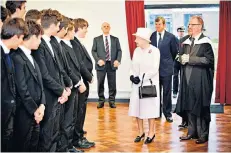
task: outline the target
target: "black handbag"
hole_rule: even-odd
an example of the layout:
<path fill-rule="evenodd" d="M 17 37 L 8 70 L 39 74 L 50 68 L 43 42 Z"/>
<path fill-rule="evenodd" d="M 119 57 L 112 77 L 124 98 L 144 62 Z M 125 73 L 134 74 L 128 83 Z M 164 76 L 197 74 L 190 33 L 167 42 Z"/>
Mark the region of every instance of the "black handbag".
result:
<path fill-rule="evenodd" d="M 147 86 L 143 86 L 143 81 L 145 74 L 144 74 L 142 79 L 141 86 L 139 88 L 139 98 L 141 99 L 146 98 L 157 97 L 157 94 L 156 87 L 157 86 L 153 85 L 151 78 L 150 80 L 149 78 L 151 85 Z"/>

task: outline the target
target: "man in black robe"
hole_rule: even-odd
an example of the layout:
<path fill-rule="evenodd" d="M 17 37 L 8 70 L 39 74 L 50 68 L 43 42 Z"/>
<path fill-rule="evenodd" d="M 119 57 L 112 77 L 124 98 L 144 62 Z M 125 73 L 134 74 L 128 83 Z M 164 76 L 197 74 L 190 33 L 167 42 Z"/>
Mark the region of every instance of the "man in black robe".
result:
<path fill-rule="evenodd" d="M 211 119 L 210 112 L 210 107 L 213 88 L 214 64 L 214 55 L 210 39 L 203 35 L 202 31 L 204 22 L 202 18 L 198 16 L 194 16 L 190 19 L 189 26 L 189 31 L 193 34 L 190 38 L 184 41 L 182 45 L 182 49 L 180 52 L 180 61 L 182 65 L 181 74 L 181 81 L 180 90 L 176 107 L 176 113 L 181 116 L 182 114 L 187 113 L 188 117 L 188 132 L 186 136 L 179 137 L 182 140 L 188 140 L 193 138 L 197 138 L 196 144 L 204 143 L 208 141 L 209 131 L 209 124 Z"/>

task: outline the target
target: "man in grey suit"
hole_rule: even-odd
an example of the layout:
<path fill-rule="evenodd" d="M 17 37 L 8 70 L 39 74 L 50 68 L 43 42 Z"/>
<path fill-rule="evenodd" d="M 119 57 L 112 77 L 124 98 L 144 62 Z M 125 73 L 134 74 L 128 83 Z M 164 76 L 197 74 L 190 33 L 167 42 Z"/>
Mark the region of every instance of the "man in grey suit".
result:
<path fill-rule="evenodd" d="M 97 108 L 101 108 L 104 107 L 105 98 L 104 93 L 104 84 L 106 73 L 107 75 L 109 90 L 109 104 L 111 108 L 116 108 L 115 104 L 116 88 L 116 71 L 121 61 L 122 53 L 119 41 L 119 39 L 109 34 L 110 30 L 110 24 L 106 22 L 104 22 L 101 28 L 104 34 L 94 38 L 92 50 L 92 54 L 95 60 L 95 68 L 97 72 L 98 88 L 99 103 L 97 107 Z"/>

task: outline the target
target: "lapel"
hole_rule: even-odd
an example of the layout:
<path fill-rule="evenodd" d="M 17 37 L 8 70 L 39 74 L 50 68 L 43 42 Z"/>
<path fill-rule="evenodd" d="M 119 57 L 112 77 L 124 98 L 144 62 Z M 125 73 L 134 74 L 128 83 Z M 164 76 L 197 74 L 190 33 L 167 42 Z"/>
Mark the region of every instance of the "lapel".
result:
<path fill-rule="evenodd" d="M 103 35 L 101 35 L 99 39 L 100 39 L 100 44 L 102 47 L 104 52 L 106 52 L 104 42 Z M 110 37 L 111 39 L 111 36 Z"/>
<path fill-rule="evenodd" d="M 167 40 L 169 35 L 168 34 L 168 33 L 165 29 L 165 33 L 162 41 L 163 41 L 163 42 Z"/>
<path fill-rule="evenodd" d="M 53 48 L 57 48 L 55 50 L 57 49 L 59 44 L 58 43 L 58 42 L 55 37 L 51 36 L 51 42 L 50 42 L 52 46 Z M 52 45 L 52 44 L 53 44 L 54 45 Z"/>
<path fill-rule="evenodd" d="M 56 64 L 57 64 L 57 62 L 53 56 L 52 52 L 47 44 L 43 38 L 41 38 L 41 42 L 44 46 L 46 49 L 47 51 L 48 49 L 49 54 L 50 54 L 52 59 L 53 59 Z M 54 56 L 56 56 L 55 52 L 54 51 Z"/>
<path fill-rule="evenodd" d="M 32 75 L 39 84 L 37 76 L 38 74 L 35 73 L 35 70 L 37 73 L 36 68 L 37 67 L 34 68 L 32 64 L 21 49 L 19 47 L 18 52 L 19 54 L 26 63 L 26 65 L 31 73 Z M 35 64 L 35 59 L 34 62 Z"/>
<path fill-rule="evenodd" d="M 43 88 L 43 83 L 40 71 L 39 67 L 35 60 L 34 59 L 35 70 L 37 73 L 38 78 L 37 76 L 39 86 L 40 86 L 42 90 Z"/>
<path fill-rule="evenodd" d="M 154 41 L 152 42 L 153 44 L 153 46 L 157 47 L 157 34 L 156 30 L 153 34 L 153 36 L 152 36 Z"/>
<path fill-rule="evenodd" d="M 75 62 L 77 62 L 77 59 L 75 57 L 77 56 L 74 54 L 74 50 L 66 44 L 64 43 L 66 42 L 61 42 L 63 43 L 63 47 L 67 50 L 67 52 L 72 60 L 72 61 L 79 71 L 79 65 Z M 72 51 L 69 51 L 70 50 Z"/>
<path fill-rule="evenodd" d="M 9 72 L 7 73 L 11 73 L 11 71 L 9 67 L 8 68 L 8 64 L 5 57 L 5 53 L 1 45 L 1 57 L 3 60 L 5 64 L 6 70 Z"/>
<path fill-rule="evenodd" d="M 75 37 L 74 39 L 75 39 L 78 44 L 79 44 L 82 49 L 84 53 L 91 62 L 91 59 L 85 47 L 83 47 L 83 46 L 79 40 Z"/>

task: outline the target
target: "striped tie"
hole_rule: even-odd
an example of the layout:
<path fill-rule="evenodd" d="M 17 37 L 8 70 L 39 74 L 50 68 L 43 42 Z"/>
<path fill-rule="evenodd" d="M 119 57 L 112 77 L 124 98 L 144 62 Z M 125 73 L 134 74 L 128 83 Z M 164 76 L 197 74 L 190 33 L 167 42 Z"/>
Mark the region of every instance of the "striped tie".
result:
<path fill-rule="evenodd" d="M 108 40 L 106 35 L 105 37 L 107 38 L 105 39 L 106 45 L 106 61 L 109 61 L 110 59 L 109 45 Z"/>

